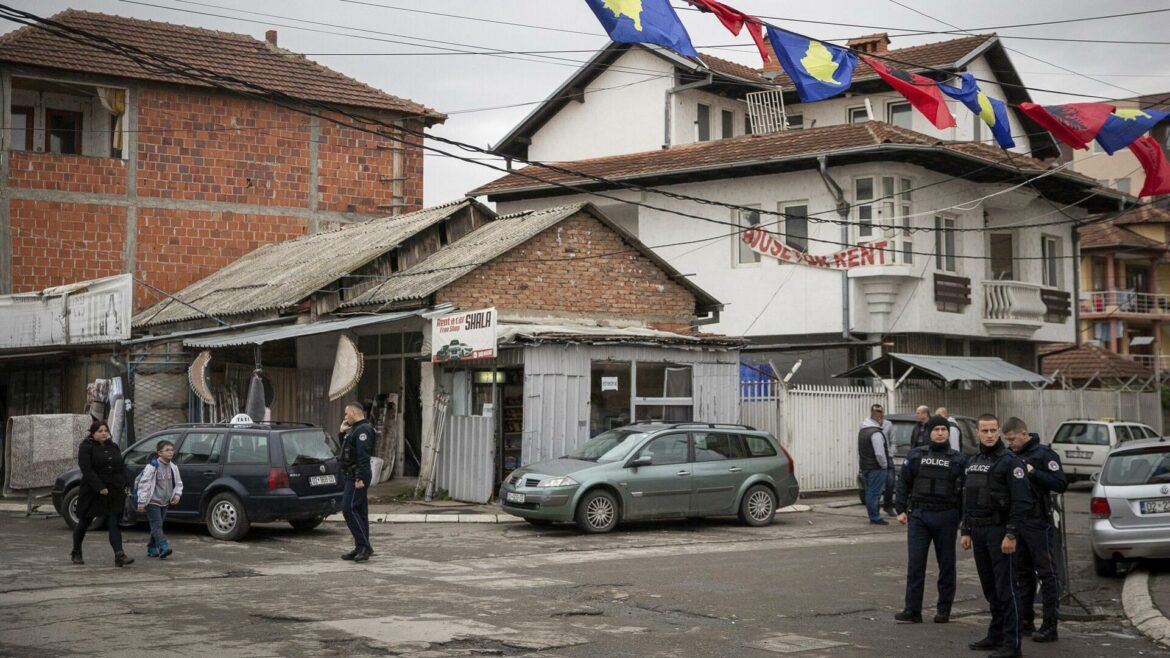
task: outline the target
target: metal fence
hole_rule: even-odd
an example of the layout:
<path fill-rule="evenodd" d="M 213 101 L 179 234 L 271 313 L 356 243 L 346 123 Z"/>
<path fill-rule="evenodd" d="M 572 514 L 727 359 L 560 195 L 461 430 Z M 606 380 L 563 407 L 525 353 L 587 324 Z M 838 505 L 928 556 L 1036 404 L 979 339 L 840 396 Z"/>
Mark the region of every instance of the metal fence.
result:
<path fill-rule="evenodd" d="M 446 490 L 452 499 L 477 503 L 486 503 L 492 498 L 495 478 L 494 459 L 494 421 L 493 417 L 473 416 L 449 416 L 436 460 L 436 487 Z"/>

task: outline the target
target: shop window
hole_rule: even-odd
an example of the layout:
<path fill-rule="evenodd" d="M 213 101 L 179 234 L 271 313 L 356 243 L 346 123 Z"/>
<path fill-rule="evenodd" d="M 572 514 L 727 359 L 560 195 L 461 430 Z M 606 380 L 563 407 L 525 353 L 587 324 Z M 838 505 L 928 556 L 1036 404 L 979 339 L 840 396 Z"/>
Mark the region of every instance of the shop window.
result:
<path fill-rule="evenodd" d="M 594 436 L 610 429 L 630 424 L 631 420 L 630 407 L 632 395 L 631 386 L 631 364 L 627 362 L 593 362 L 591 369 L 590 419 L 590 435 Z"/>
<path fill-rule="evenodd" d="M 57 154 L 82 154 L 82 144 L 83 116 L 81 112 L 53 109 L 47 109 L 46 113 L 45 134 L 45 150 L 50 153 Z"/>
<path fill-rule="evenodd" d="M 10 146 L 11 150 L 20 150 L 29 151 L 33 150 L 34 112 L 33 107 L 15 106 L 11 109 L 12 121 Z"/>
<path fill-rule="evenodd" d="M 663 363 L 606 361 L 593 363 L 591 371 L 591 418 L 590 433 L 592 437 L 609 429 L 644 421 L 671 421 L 684 422 L 693 420 L 692 371 L 691 366 Z"/>

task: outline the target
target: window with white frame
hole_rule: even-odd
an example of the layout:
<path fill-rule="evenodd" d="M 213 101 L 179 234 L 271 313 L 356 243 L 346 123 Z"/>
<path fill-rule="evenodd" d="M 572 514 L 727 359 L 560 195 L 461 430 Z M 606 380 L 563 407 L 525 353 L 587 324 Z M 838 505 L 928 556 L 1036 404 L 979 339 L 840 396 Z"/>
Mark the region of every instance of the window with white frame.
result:
<path fill-rule="evenodd" d="M 735 116 L 734 112 L 727 110 L 721 110 L 721 138 L 728 139 L 734 137 L 734 120 Z"/>
<path fill-rule="evenodd" d="M 851 124 L 862 123 L 868 121 L 870 117 L 869 117 L 867 109 L 865 106 L 860 106 L 847 109 L 847 123 Z"/>
<path fill-rule="evenodd" d="M 744 231 L 760 227 L 761 221 L 761 215 L 759 209 L 751 208 L 737 211 L 737 223 L 740 229 L 733 234 L 732 239 L 735 251 L 735 265 L 746 265 L 759 263 L 761 259 L 760 254 L 753 250 L 743 239 Z"/>
<path fill-rule="evenodd" d="M 890 124 L 907 129 L 912 128 L 912 106 L 908 103 L 898 102 L 896 103 L 891 103 L 887 105 L 887 120 Z"/>
<path fill-rule="evenodd" d="M 787 246 L 808 253 L 809 235 L 808 207 L 807 202 L 780 203 L 779 209 L 783 216 L 783 241 Z"/>
<path fill-rule="evenodd" d="M 1062 248 L 1061 239 L 1055 236 L 1043 235 L 1041 237 L 1042 281 L 1043 285 L 1051 287 L 1061 287 L 1061 270 Z"/>
<path fill-rule="evenodd" d="M 696 127 L 696 141 L 710 141 L 710 106 L 703 104 L 697 104 Z"/>
<path fill-rule="evenodd" d="M 956 239 L 955 234 L 956 218 L 947 216 L 939 215 L 934 217 L 935 231 L 935 249 L 936 269 L 949 272 L 956 272 Z"/>
<path fill-rule="evenodd" d="M 688 365 L 634 361 L 593 361 L 591 365 L 590 434 L 594 436 L 604 431 L 639 421 L 692 421 L 694 412 L 692 367 Z"/>
<path fill-rule="evenodd" d="M 856 239 L 861 243 L 884 237 L 891 240 L 890 250 L 895 259 L 906 264 L 913 264 L 913 241 L 911 233 L 911 219 L 912 189 L 911 179 L 891 176 L 857 178 L 854 182 L 854 203 L 857 226 Z"/>

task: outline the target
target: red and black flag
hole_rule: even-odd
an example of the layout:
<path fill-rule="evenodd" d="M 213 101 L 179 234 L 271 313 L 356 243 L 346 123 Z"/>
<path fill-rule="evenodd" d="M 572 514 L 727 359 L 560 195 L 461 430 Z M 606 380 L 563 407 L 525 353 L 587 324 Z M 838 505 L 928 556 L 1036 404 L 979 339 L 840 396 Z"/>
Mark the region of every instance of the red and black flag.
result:
<path fill-rule="evenodd" d="M 687 0 L 693 5 L 703 10 L 711 13 L 734 35 L 738 35 L 745 26 L 757 46 L 762 58 L 765 63 L 771 61 L 772 57 L 770 51 L 763 41 L 763 28 L 761 22 L 757 19 L 715 0 Z"/>
<path fill-rule="evenodd" d="M 1170 194 L 1170 165 L 1161 147 L 1156 140 L 1149 136 L 1143 136 L 1135 141 L 1128 147 L 1140 162 L 1145 172 L 1145 181 L 1140 194 L 1141 197 L 1166 194 Z"/>
<path fill-rule="evenodd" d="M 935 81 L 926 77 L 888 66 L 882 62 L 863 55 L 862 58 L 881 78 L 902 95 L 938 129 L 942 129 L 956 126 L 956 121 L 948 109 L 946 101 L 937 87 Z"/>
<path fill-rule="evenodd" d="M 1043 106 L 1028 102 L 1023 102 L 1018 106 L 1022 111 L 1063 142 L 1075 149 L 1086 149 L 1088 145 L 1099 133 L 1109 117 L 1117 109 L 1112 105 L 1101 103 L 1075 103 Z"/>

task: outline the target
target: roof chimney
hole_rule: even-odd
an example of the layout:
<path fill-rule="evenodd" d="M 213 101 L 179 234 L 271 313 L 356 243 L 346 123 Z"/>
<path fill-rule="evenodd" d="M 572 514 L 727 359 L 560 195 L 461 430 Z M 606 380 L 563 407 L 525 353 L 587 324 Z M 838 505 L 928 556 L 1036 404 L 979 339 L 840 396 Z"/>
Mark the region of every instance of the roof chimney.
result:
<path fill-rule="evenodd" d="M 780 73 L 781 68 L 773 46 L 767 34 L 764 34 L 764 40 L 770 59 L 763 63 L 762 74 L 766 77 L 771 78 Z"/>
<path fill-rule="evenodd" d="M 890 41 L 888 34 L 883 32 L 875 34 L 858 37 L 848 40 L 847 47 L 855 49 L 864 53 L 873 54 L 888 52 Z"/>
<path fill-rule="evenodd" d="M 276 30 L 268 30 L 265 34 L 265 41 L 274 47 L 278 46 L 277 45 L 277 36 L 278 34 Z"/>

